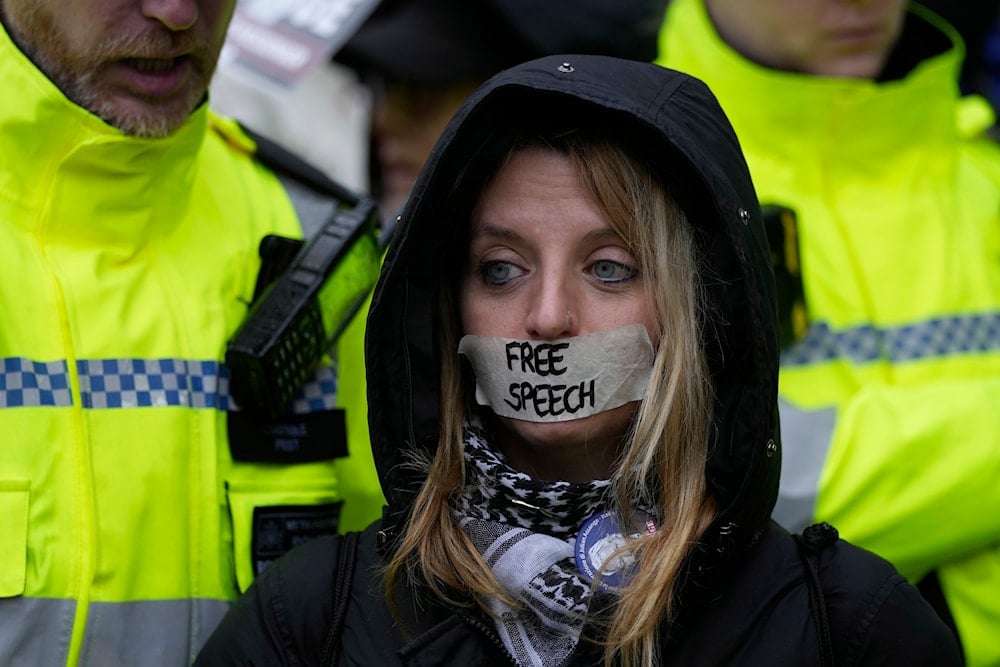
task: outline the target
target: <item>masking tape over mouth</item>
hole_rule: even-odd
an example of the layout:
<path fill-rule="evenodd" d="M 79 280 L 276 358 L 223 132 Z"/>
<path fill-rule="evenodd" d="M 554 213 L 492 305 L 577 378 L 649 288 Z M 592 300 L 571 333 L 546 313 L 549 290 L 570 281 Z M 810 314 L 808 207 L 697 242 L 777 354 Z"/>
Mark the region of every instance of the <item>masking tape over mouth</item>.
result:
<path fill-rule="evenodd" d="M 501 338 L 466 335 L 459 341 L 458 352 L 470 360 L 476 379 L 476 400 L 479 405 L 489 406 L 497 415 L 534 422 L 558 422 L 584 418 L 643 398 L 651 375 L 654 351 L 645 327 L 641 323 L 581 336 L 548 341 Z"/>

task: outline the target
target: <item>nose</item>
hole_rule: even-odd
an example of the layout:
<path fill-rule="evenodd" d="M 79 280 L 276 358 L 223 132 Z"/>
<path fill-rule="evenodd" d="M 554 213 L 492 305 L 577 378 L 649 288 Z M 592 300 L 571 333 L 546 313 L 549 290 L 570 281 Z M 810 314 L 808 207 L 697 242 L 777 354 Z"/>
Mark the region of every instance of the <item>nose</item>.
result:
<path fill-rule="evenodd" d="M 525 325 L 526 331 L 531 338 L 545 340 L 553 340 L 577 335 L 579 331 L 579 317 L 577 312 L 576 301 L 571 289 L 560 280 L 543 280 L 533 295 L 531 306 Z"/>
<path fill-rule="evenodd" d="M 157 20 L 171 31 L 182 31 L 191 28 L 199 17 L 198 1 L 194 0 L 144 0 L 142 7 L 144 16 Z"/>

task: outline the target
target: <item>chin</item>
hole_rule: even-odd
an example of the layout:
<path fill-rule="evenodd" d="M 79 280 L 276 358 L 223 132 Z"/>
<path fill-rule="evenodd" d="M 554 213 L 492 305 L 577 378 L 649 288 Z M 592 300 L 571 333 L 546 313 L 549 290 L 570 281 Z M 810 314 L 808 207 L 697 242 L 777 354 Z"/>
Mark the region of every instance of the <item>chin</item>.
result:
<path fill-rule="evenodd" d="M 503 417 L 498 419 L 502 432 L 500 441 L 530 457 L 547 453 L 598 458 L 604 460 L 616 458 L 622 443 L 629 433 L 639 402 L 635 402 L 581 419 L 559 422 L 539 423 Z"/>
<path fill-rule="evenodd" d="M 884 67 L 886 58 L 879 54 L 860 53 L 852 56 L 846 56 L 838 58 L 831 58 L 828 62 L 816 67 L 815 73 L 821 76 L 860 79 L 876 79 L 881 73 Z"/>
<path fill-rule="evenodd" d="M 163 138 L 175 133 L 187 120 L 197 105 L 189 102 L 179 103 L 174 102 L 161 104 L 130 100 L 119 104 L 112 104 L 102 113 L 98 113 L 104 120 L 128 135 L 146 138 Z"/>
<path fill-rule="evenodd" d="M 143 138 L 164 138 L 174 133 L 185 123 L 204 97 L 203 93 L 192 92 L 162 100 L 151 100 L 121 93 L 115 94 L 108 91 L 91 90 L 80 94 L 76 101 L 110 125 L 120 130 L 126 135 Z"/>

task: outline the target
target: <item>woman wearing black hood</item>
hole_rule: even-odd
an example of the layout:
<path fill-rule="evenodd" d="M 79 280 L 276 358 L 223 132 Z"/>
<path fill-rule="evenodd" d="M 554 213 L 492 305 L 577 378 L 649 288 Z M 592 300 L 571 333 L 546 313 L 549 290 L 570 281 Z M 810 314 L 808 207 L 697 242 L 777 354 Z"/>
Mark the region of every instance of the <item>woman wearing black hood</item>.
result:
<path fill-rule="evenodd" d="M 828 525 L 795 539 L 770 520 L 781 460 L 776 421 L 777 333 L 769 255 L 755 194 L 735 136 L 711 93 L 698 80 L 657 66 L 592 55 L 539 59 L 503 72 L 478 89 L 452 120 L 423 170 L 392 243 L 369 313 L 366 349 L 372 446 L 388 504 L 383 519 L 359 536 L 309 541 L 272 565 L 229 613 L 196 664 L 521 665 L 960 664 L 955 640 L 914 590 L 886 561 L 838 540 Z"/>

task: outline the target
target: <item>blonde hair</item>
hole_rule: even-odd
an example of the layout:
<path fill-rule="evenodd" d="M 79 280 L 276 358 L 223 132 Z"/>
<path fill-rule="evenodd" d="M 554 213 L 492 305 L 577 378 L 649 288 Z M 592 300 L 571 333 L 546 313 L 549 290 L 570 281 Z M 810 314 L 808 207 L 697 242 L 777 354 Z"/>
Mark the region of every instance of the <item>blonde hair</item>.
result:
<path fill-rule="evenodd" d="M 539 145 L 568 155 L 593 198 L 637 258 L 660 335 L 650 384 L 635 418 L 630 439 L 612 477 L 612 502 L 620 517 L 632 516 L 637 505 L 656 508 L 661 520 L 656 533 L 628 541 L 619 551 L 630 551 L 639 562 L 606 625 L 605 664 L 645 665 L 657 663 L 661 628 L 674 619 L 681 572 L 691 549 L 714 516 L 714 507 L 706 491 L 705 465 L 709 435 L 711 391 L 699 327 L 700 307 L 697 252 L 692 228 L 655 173 L 611 141 L 571 133 L 542 141 L 535 140 L 514 146 L 507 156 L 521 148 Z M 463 375 L 457 353 L 458 323 L 452 291 L 442 295 L 440 437 L 436 455 L 426 465 L 427 477 L 418 494 L 399 548 L 387 569 L 387 591 L 399 576 L 418 576 L 441 600 L 458 606 L 475 602 L 485 610 L 485 598 L 493 597 L 517 606 L 453 518 L 448 501 L 464 487 L 463 430 L 471 389 Z"/>

